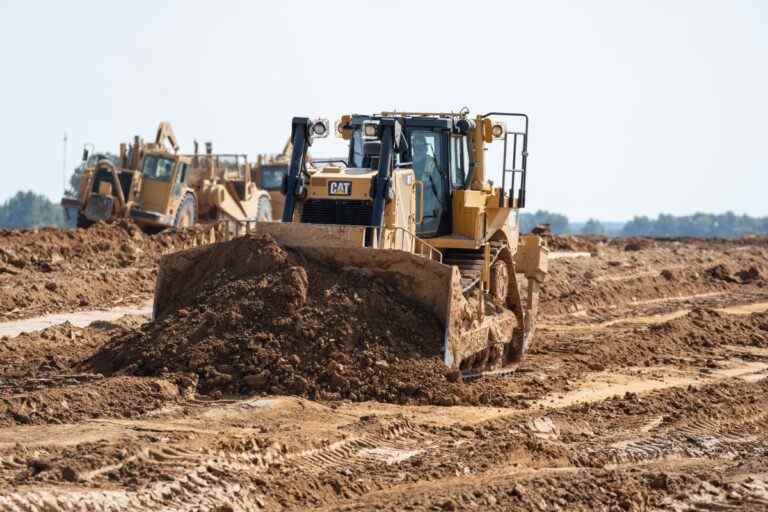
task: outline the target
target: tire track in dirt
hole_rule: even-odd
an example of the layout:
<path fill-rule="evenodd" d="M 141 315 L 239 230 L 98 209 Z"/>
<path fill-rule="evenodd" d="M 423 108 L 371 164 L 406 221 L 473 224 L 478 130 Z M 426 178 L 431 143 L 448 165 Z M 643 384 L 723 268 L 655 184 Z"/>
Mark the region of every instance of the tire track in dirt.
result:
<path fill-rule="evenodd" d="M 407 421 L 394 423 L 373 432 L 334 442 L 323 448 L 316 448 L 295 453 L 285 453 L 278 447 L 240 452 L 215 451 L 208 453 L 171 447 L 157 449 L 143 448 L 119 463 L 95 469 L 77 476 L 77 480 L 86 484 L 95 478 L 129 464 L 141 464 L 163 467 L 174 476 L 174 481 L 157 483 L 135 491 L 123 490 L 58 488 L 21 490 L 0 497 L 0 509 L 14 511 L 56 511 L 87 509 L 97 511 L 138 510 L 171 510 L 184 511 L 199 510 L 201 506 L 213 508 L 228 505 L 238 510 L 261 510 L 265 505 L 267 498 L 242 483 L 250 478 L 256 478 L 270 471 L 278 470 L 285 474 L 301 473 L 307 477 L 339 467 L 349 468 L 370 463 L 395 464 L 431 448 L 429 435 Z M 22 467 L 20 463 L 9 460 L 4 465 L 9 469 Z"/>

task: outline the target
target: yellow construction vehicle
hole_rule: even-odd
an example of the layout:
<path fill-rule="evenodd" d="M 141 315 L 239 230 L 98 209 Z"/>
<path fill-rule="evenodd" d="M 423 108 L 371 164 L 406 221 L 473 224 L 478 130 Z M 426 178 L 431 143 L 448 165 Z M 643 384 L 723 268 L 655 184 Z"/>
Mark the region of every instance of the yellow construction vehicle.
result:
<path fill-rule="evenodd" d="M 252 178 L 259 188 L 269 194 L 273 212 L 279 216 L 283 210 L 285 202 L 282 187 L 283 181 L 288 174 L 292 147 L 291 141 L 288 140 L 280 154 L 260 154 L 252 168 Z M 328 158 L 312 159 L 308 154 L 306 167 L 308 174 L 326 164 L 331 164 L 347 166 L 346 158 Z"/>
<path fill-rule="evenodd" d="M 284 206 L 284 196 L 282 192 L 282 183 L 289 170 L 290 157 L 292 148 L 290 139 L 285 145 L 281 153 L 276 155 L 260 154 L 252 168 L 252 179 L 260 189 L 265 191 L 269 194 L 273 213 L 277 211 L 277 215 L 280 216 Z"/>
<path fill-rule="evenodd" d="M 154 142 L 145 144 L 139 137 L 135 137 L 132 145 L 121 144 L 117 165 L 113 160 L 102 159 L 82 173 L 78 198 L 63 198 L 62 207 L 78 210 L 77 227 L 87 227 L 94 222 L 118 218 L 130 218 L 148 232 L 158 231 L 167 227 L 185 227 L 200 222 L 220 220 L 271 220 L 272 212 L 268 194 L 259 190 L 251 180 L 249 164 L 245 155 L 215 155 L 209 142 L 206 155 L 198 155 L 196 143 L 194 155 L 179 155 L 179 146 L 170 124 L 165 121 L 159 125 Z M 89 160 L 87 152 L 83 155 L 84 163 Z"/>
<path fill-rule="evenodd" d="M 527 115 L 496 112 L 472 116 L 465 109 L 458 113 L 404 113 L 386 112 L 376 115 L 344 115 L 337 124 L 337 133 L 349 142 L 348 167 L 329 164 L 310 173 L 307 169 L 307 151 L 313 141 L 330 133 L 328 121 L 293 118 L 289 171 L 282 184 L 285 201 L 281 223 L 259 223 L 249 231 L 270 234 L 281 244 L 342 270 L 356 269 L 384 280 L 411 300 L 434 313 L 444 328 L 443 363 L 469 376 L 500 370 L 523 355 L 534 333 L 539 287 L 547 272 L 547 250 L 537 235 L 519 236 L 517 211 L 525 205 L 527 169 L 528 121 Z M 161 315 L 166 299 L 174 294 L 174 288 L 188 286 L 184 276 L 192 264 L 205 258 L 208 248 L 198 248 L 195 254 L 170 255 L 162 259 L 154 311 Z M 493 186 L 486 178 L 486 145 L 496 140 L 503 144 L 502 186 Z M 519 125 L 519 129 L 507 130 L 505 120 Z"/>

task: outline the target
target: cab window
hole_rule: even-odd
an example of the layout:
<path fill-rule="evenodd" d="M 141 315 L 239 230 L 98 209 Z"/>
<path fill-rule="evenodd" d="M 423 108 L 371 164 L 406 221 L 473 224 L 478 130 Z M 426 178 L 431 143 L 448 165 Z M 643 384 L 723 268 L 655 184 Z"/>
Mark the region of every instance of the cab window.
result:
<path fill-rule="evenodd" d="M 350 167 L 357 168 L 363 167 L 363 163 L 364 155 L 362 133 L 360 127 L 354 130 L 350 146 L 350 153 L 349 157 L 350 163 Z"/>
<path fill-rule="evenodd" d="M 451 137 L 451 161 L 450 165 L 451 171 L 451 184 L 454 189 L 464 188 L 466 177 L 466 160 L 465 156 L 466 148 L 466 139 L 462 136 Z"/>
<path fill-rule="evenodd" d="M 283 178 L 287 173 L 287 166 L 262 166 L 261 169 L 260 188 L 269 191 L 281 190 L 282 186 Z"/>
<path fill-rule="evenodd" d="M 185 163 L 180 164 L 178 179 L 178 183 L 182 184 L 186 182 L 188 165 Z"/>
<path fill-rule="evenodd" d="M 413 168 L 416 179 L 424 184 L 423 206 L 419 196 L 417 196 L 417 212 L 423 208 L 424 220 L 417 228 L 417 234 L 424 236 L 434 236 L 440 233 L 447 207 L 449 195 L 446 189 L 448 181 L 443 165 L 447 160 L 443 152 L 447 149 L 443 147 L 448 141 L 442 137 L 441 133 L 426 129 L 415 129 L 410 132 L 410 144 Z"/>
<path fill-rule="evenodd" d="M 171 180 L 173 167 L 173 161 L 167 158 L 152 156 L 147 156 L 144 158 L 143 177 L 154 180 L 168 182 Z"/>

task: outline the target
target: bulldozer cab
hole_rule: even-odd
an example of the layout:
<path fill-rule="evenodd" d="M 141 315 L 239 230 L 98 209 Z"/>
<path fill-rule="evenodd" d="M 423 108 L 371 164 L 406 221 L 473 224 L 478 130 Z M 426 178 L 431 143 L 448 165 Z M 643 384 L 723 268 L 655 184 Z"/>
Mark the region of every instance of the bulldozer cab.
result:
<path fill-rule="evenodd" d="M 453 207 L 453 198 L 456 192 L 468 190 L 482 191 L 485 195 L 494 195 L 490 185 L 485 180 L 484 159 L 476 153 L 484 151 L 482 145 L 494 139 L 503 140 L 502 187 L 495 192 L 496 206 L 515 210 L 524 205 L 525 189 L 525 174 L 527 138 L 527 117 L 517 114 L 496 113 L 497 116 L 508 116 L 525 120 L 525 126 L 518 131 L 508 131 L 503 123 L 491 122 L 487 115 L 470 120 L 465 114 L 394 114 L 384 113 L 377 116 L 348 116 L 339 123 L 340 134 L 350 140 L 348 159 L 350 168 L 375 169 L 379 167 L 383 152 L 391 152 L 392 168 L 412 168 L 417 185 L 415 234 L 422 238 L 446 237 L 461 231 L 460 220 L 453 217 L 458 213 Z M 383 138 L 373 135 L 375 130 L 369 127 L 370 135 L 365 134 L 366 126 L 379 126 L 382 120 L 390 118 L 399 125 L 399 140 L 388 141 L 389 147 L 383 148 Z M 511 174 L 510 188 L 505 192 Z"/>

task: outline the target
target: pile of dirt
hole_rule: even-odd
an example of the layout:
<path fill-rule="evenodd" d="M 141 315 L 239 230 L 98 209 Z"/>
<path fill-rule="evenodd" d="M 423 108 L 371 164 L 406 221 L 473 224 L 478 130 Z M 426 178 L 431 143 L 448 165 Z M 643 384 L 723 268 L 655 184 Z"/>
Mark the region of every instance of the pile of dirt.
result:
<path fill-rule="evenodd" d="M 154 236 L 145 235 L 134 223 L 122 220 L 111 223 L 98 223 L 88 229 L 64 230 L 49 228 L 30 230 L 0 230 L 0 319 L 5 320 L 41 315 L 46 313 L 140 302 L 153 292 L 157 262 L 163 253 L 194 245 L 207 234 L 205 226 L 179 230 L 169 230 Z"/>
<path fill-rule="evenodd" d="M 764 277 L 760 269 L 756 266 L 751 266 L 745 269 L 735 270 L 729 265 L 722 263 L 710 268 L 707 272 L 712 278 L 730 283 L 743 284 L 759 284 L 764 281 Z"/>
<path fill-rule="evenodd" d="M 547 238 L 547 244 L 550 250 L 558 251 L 588 252 L 593 253 L 597 251 L 598 245 L 605 243 L 607 239 L 605 237 L 593 236 L 583 236 L 561 235 L 554 235 Z"/>
<path fill-rule="evenodd" d="M 657 339 L 656 344 L 673 342 L 677 345 L 682 343 L 692 346 L 711 348 L 723 345 L 748 345 L 762 347 L 768 347 L 768 311 L 741 316 L 729 315 L 712 309 L 702 308 L 696 308 L 686 315 L 660 324 L 652 325 L 649 332 Z"/>
<path fill-rule="evenodd" d="M 65 423 L 100 417 L 132 417 L 155 409 L 160 406 L 180 399 L 179 390 L 175 384 L 157 379 L 138 379 L 134 377 L 107 378 L 78 368 L 82 360 L 93 355 L 111 338 L 133 332 L 145 320 L 141 317 L 124 317 L 114 322 L 95 322 L 86 327 L 75 327 L 68 323 L 52 326 L 40 331 L 23 333 L 15 337 L 0 337 L 0 404 L 0 425 Z"/>
<path fill-rule="evenodd" d="M 174 377 L 183 386 L 195 386 L 199 392 L 210 394 L 254 393 L 293 394 L 318 399 L 378 400 L 383 402 L 452 404 L 465 403 L 491 403 L 508 406 L 512 401 L 493 382 L 465 385 L 457 381 L 457 372 L 449 372 L 441 360 L 443 337 L 437 318 L 401 296 L 388 284 L 359 273 L 329 267 L 281 247 L 270 236 L 248 236 L 216 246 L 217 255 L 228 262 L 219 274 L 190 277 L 195 283 L 188 292 L 163 308 L 168 313 L 133 334 L 116 339 L 88 362 L 90 368 L 100 372 Z"/>
<path fill-rule="evenodd" d="M 0 360 L 4 362 L 0 367 L 0 385 L 11 383 L 19 384 L 19 379 L 43 377 L 52 374 L 70 371 L 84 359 L 94 354 L 105 342 L 113 337 L 126 334 L 145 322 L 143 317 L 124 317 L 113 322 L 97 321 L 86 327 L 77 327 L 67 322 L 38 331 L 22 333 L 16 337 L 0 336 Z"/>
<path fill-rule="evenodd" d="M 655 248 L 657 244 L 655 240 L 650 238 L 636 237 L 631 237 L 627 238 L 618 238 L 611 240 L 610 244 L 623 250 L 629 252 L 641 251 Z"/>
<path fill-rule="evenodd" d="M 541 288 L 541 311 L 544 315 L 570 313 L 610 308 L 620 304 L 716 292 L 739 291 L 739 293 L 750 291 L 761 293 L 768 284 L 768 267 L 765 263 L 768 253 L 761 247 L 756 246 L 714 243 L 710 246 L 696 242 L 687 243 L 639 239 L 612 239 L 589 258 L 566 258 L 550 261 L 550 271 Z M 638 250 L 627 250 L 631 247 L 645 247 Z M 654 246 L 645 246 L 646 241 Z"/>
<path fill-rule="evenodd" d="M 25 230 L 0 230 L 0 273 L 14 274 L 24 270 L 46 273 L 75 268 L 84 269 L 123 268 L 141 264 L 154 264 L 162 253 L 175 248 L 188 246 L 207 228 L 201 227 L 165 231 L 152 236 L 146 234 L 136 225 L 127 219 L 107 223 L 100 222 L 87 229 L 67 230 L 48 228 Z"/>
<path fill-rule="evenodd" d="M 0 426 L 23 424 L 71 423 L 99 417 L 120 417 L 133 418 L 157 409 L 170 402 L 180 401 L 181 397 L 177 386 L 165 380 L 159 379 L 141 379 L 133 377 L 119 377 L 103 379 L 98 376 L 69 376 L 50 383 L 55 386 L 21 394 L 16 393 L 8 394 L 0 387 Z"/>

